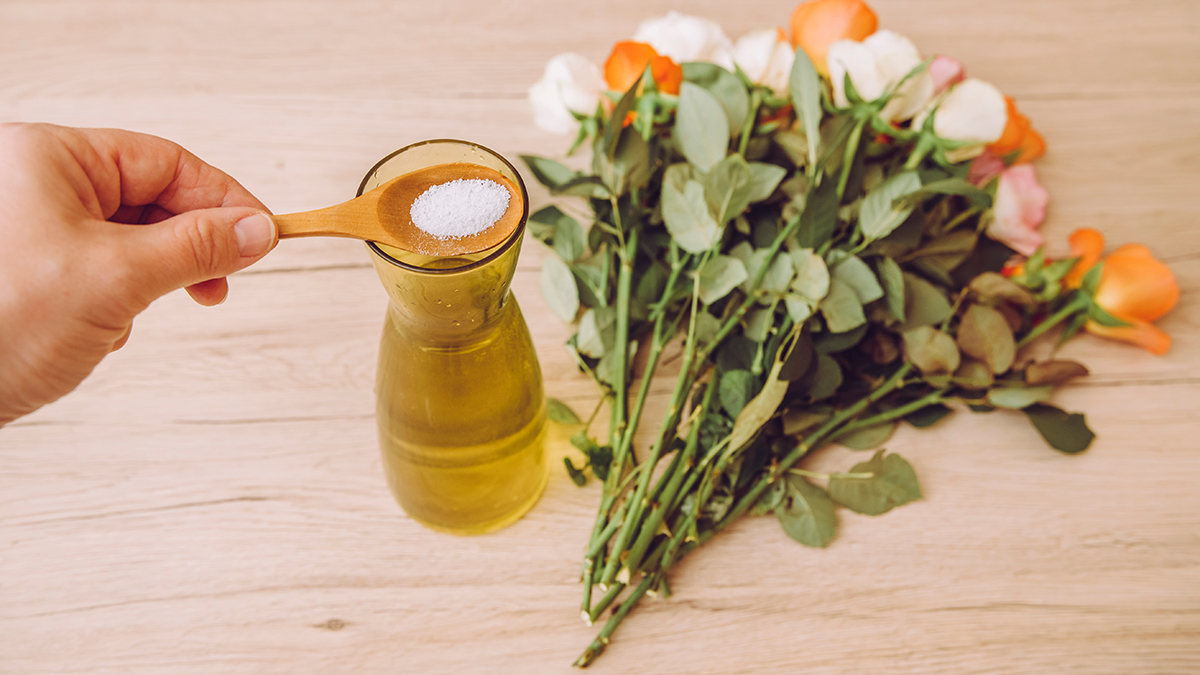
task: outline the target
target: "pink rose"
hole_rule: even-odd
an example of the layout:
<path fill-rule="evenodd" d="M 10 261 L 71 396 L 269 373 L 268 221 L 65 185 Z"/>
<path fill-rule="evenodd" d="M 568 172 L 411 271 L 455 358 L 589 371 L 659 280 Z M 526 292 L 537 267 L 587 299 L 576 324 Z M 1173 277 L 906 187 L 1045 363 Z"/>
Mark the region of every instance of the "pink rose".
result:
<path fill-rule="evenodd" d="M 935 95 L 943 92 L 964 79 L 965 75 L 965 69 L 962 63 L 950 57 L 938 54 L 928 66 L 928 72 L 933 81 Z"/>
<path fill-rule="evenodd" d="M 1003 159 L 986 149 L 982 154 L 975 158 L 969 168 L 967 180 L 974 185 L 982 187 L 1003 171 L 1005 167 Z"/>
<path fill-rule="evenodd" d="M 1029 164 L 1021 164 L 1006 169 L 1000 173 L 993 209 L 993 217 L 987 228 L 987 235 L 1026 256 L 1033 254 L 1043 244 L 1043 239 L 1037 229 L 1043 221 L 1048 203 L 1048 192 L 1038 182 L 1034 168 Z"/>

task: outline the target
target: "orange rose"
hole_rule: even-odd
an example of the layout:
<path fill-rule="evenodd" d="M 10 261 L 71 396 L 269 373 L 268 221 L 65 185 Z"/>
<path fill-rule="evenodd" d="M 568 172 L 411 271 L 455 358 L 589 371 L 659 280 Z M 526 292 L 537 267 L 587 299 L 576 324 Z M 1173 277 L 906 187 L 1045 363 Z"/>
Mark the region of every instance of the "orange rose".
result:
<path fill-rule="evenodd" d="M 1096 304 L 1113 316 L 1130 324 L 1129 326 L 1109 327 L 1090 320 L 1086 325 L 1086 331 L 1104 337 L 1134 343 L 1157 355 L 1168 352 L 1171 337 L 1151 323 L 1172 310 L 1179 298 L 1179 286 L 1171 270 L 1155 258 L 1145 246 L 1138 244 L 1124 244 L 1102 259 L 1104 264 L 1094 298 Z M 1082 258 L 1065 280 L 1071 285 L 1078 285 L 1087 271 L 1100 260 L 1104 242 L 1104 236 L 1096 230 L 1086 228 L 1075 231 L 1068 239 L 1074 254 Z"/>
<path fill-rule="evenodd" d="M 802 47 L 813 63 L 818 73 L 828 77 L 829 73 L 826 57 L 829 46 L 836 41 L 844 39 L 861 41 L 875 32 L 877 27 L 877 17 L 867 4 L 861 0 L 811 0 L 797 6 L 791 18 L 791 41 L 793 46 Z"/>
<path fill-rule="evenodd" d="M 1020 151 L 1013 164 L 1029 162 L 1040 157 L 1044 154 L 1046 147 L 1044 139 L 1033 127 L 1029 119 L 1018 111 L 1015 103 L 1012 98 L 1005 96 L 1008 116 L 1005 128 L 1000 138 L 987 147 L 995 154 L 1004 157 L 1016 151 Z"/>
<path fill-rule="evenodd" d="M 605 79 L 610 90 L 625 92 L 640 79 L 648 64 L 660 92 L 678 95 L 683 77 L 681 67 L 669 58 L 660 55 L 648 44 L 630 41 L 617 42 L 604 67 Z"/>

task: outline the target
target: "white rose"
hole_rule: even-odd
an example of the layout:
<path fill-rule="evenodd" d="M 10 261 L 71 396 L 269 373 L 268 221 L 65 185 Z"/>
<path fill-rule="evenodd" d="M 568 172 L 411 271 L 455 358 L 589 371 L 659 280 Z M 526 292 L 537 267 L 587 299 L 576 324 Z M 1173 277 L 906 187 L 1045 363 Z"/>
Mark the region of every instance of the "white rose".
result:
<path fill-rule="evenodd" d="M 790 74 L 795 56 L 793 48 L 779 29 L 770 28 L 753 31 L 739 38 L 733 48 L 733 60 L 752 82 L 766 86 L 780 96 L 787 96 Z"/>
<path fill-rule="evenodd" d="M 570 134 L 578 128 L 578 123 L 571 112 L 589 115 L 595 112 L 606 84 L 599 67 L 582 56 L 574 53 L 565 53 L 553 57 L 546 65 L 543 78 L 529 89 L 529 97 L 534 109 L 536 124 L 548 132 L 560 134 Z"/>
<path fill-rule="evenodd" d="M 845 90 L 845 78 L 847 74 L 861 98 L 866 101 L 873 101 L 881 97 L 922 63 L 921 55 L 913 43 L 902 35 L 886 29 L 876 32 L 861 42 L 840 39 L 830 46 L 827 57 L 835 103 L 842 108 L 849 105 Z M 926 70 L 908 79 L 879 114 L 884 120 L 903 121 L 911 118 L 924 108 L 934 94 L 934 81 Z"/>
<path fill-rule="evenodd" d="M 680 64 L 687 62 L 710 62 L 733 71 L 732 43 L 718 24 L 711 20 L 670 11 L 666 16 L 642 22 L 632 40 L 650 44 L 659 55 L 665 56 Z"/>
<path fill-rule="evenodd" d="M 944 139 L 985 145 L 997 141 L 1003 133 L 1007 122 L 1007 107 L 1003 94 L 993 85 L 975 78 L 968 78 L 955 86 L 946 94 L 934 114 L 933 129 L 937 136 Z"/>

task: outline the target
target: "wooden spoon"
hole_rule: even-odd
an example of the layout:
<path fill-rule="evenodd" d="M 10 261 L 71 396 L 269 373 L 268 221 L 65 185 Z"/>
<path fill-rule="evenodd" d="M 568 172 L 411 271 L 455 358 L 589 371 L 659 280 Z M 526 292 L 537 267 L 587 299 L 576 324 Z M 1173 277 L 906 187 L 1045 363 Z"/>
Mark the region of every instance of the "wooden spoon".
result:
<path fill-rule="evenodd" d="M 521 197 L 512 182 L 496 170 L 484 166 L 467 163 L 449 163 L 425 168 L 399 176 L 352 200 L 330 207 L 312 211 L 274 216 L 280 238 L 319 236 L 345 237 L 383 243 L 408 251 L 436 257 L 449 257 L 480 252 L 498 245 L 507 239 L 519 224 L 524 208 Z M 482 179 L 494 181 L 507 189 L 510 194 L 508 208 L 494 225 L 476 234 L 460 237 L 440 238 L 422 230 L 413 223 L 410 212 L 414 200 L 430 188 L 457 179 Z"/>

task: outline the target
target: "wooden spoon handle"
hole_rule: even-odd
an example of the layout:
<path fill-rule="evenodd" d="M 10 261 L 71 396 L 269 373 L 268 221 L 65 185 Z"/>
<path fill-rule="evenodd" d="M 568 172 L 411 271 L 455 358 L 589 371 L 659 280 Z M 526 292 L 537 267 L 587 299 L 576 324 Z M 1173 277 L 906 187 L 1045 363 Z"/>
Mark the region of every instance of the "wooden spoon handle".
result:
<path fill-rule="evenodd" d="M 386 236 L 372 214 L 364 213 L 364 209 L 352 207 L 352 202 L 318 210 L 273 216 L 275 221 L 280 239 L 289 238 L 317 236 L 329 236 L 344 237 L 365 240 L 377 240 Z"/>

